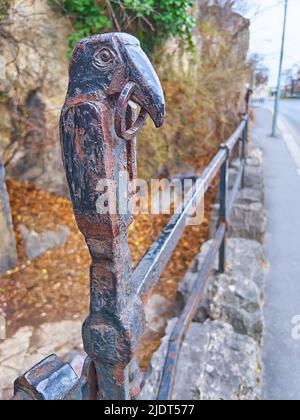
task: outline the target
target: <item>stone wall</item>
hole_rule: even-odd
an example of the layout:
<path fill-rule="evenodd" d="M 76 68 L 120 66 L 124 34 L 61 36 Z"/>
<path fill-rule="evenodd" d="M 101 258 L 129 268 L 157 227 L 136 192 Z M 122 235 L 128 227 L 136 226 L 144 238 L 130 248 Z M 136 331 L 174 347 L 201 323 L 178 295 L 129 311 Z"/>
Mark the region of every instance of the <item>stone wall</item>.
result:
<path fill-rule="evenodd" d="M 58 138 L 58 127 L 59 113 L 67 89 L 68 67 L 67 49 L 70 21 L 50 8 L 48 0 L 9 0 L 10 8 L 7 15 L 0 23 L 0 52 L 4 66 L 4 77 L 0 82 L 0 146 L 3 150 L 8 175 L 23 180 L 29 180 L 42 187 L 60 194 L 66 194 L 67 190 L 61 160 Z M 214 148 L 216 141 L 220 141 L 228 124 L 227 117 L 234 125 L 239 111 L 243 110 L 243 94 L 245 82 L 241 77 L 237 77 L 228 84 L 226 92 L 224 84 L 209 96 L 207 92 L 201 92 L 205 99 L 204 104 L 197 106 L 196 114 L 197 120 L 200 106 L 202 118 L 192 124 L 195 116 L 189 114 L 194 98 L 190 98 L 190 91 L 186 91 L 180 100 L 173 98 L 171 92 L 174 82 L 162 63 L 158 71 L 163 80 L 167 98 L 172 97 L 168 105 L 168 114 L 165 126 L 160 132 L 159 137 L 151 122 L 139 137 L 140 154 L 139 161 L 140 176 L 145 177 L 153 177 L 170 161 L 171 167 L 178 155 L 181 147 L 183 151 L 190 148 L 193 140 L 198 151 Z M 238 57 L 244 67 L 249 44 L 249 34 L 248 21 L 230 9 L 226 11 L 221 7 L 209 7 L 210 2 L 206 0 L 197 0 L 195 10 L 196 17 L 203 19 L 203 13 L 211 24 L 218 27 L 220 18 L 229 37 L 235 33 L 234 48 L 238 48 Z M 195 83 L 203 90 L 200 84 L 199 68 L 195 65 L 195 59 L 187 54 L 182 57 L 178 42 L 171 39 L 166 48 L 166 61 L 176 68 L 181 79 L 183 70 L 194 68 Z M 203 45 L 199 28 L 195 28 L 194 38 L 197 48 L 197 57 L 201 58 Z M 215 100 L 219 108 L 215 113 L 211 113 L 211 105 Z M 197 138 L 202 138 L 203 144 L 200 149 Z M 182 142 L 176 141 L 180 132 Z M 184 110 L 179 102 L 185 102 Z M 174 96 L 181 94 L 175 91 Z M 197 90 L 196 98 L 200 95 Z M 217 39 L 215 44 L 222 40 Z"/>
<path fill-rule="evenodd" d="M 10 210 L 9 199 L 5 183 L 5 174 L 4 167 L 1 161 L 1 155 L 0 157 L 0 239 L 0 275 L 6 272 L 6 271 L 15 267 L 17 260 L 17 256 L 16 247 Z"/>
<path fill-rule="evenodd" d="M 69 22 L 50 8 L 48 0 L 11 0 L 7 16 L 0 21 L 0 51 L 2 58 L 2 75 L 0 85 L 0 147 L 3 151 L 4 162 L 11 161 L 7 167 L 7 174 L 22 179 L 31 181 L 54 192 L 66 193 L 64 174 L 62 170 L 58 138 L 58 123 L 60 110 L 66 93 L 68 78 L 67 38 L 69 26 Z"/>
<path fill-rule="evenodd" d="M 228 240 L 227 273 L 223 275 L 212 275 L 209 280 L 209 286 L 199 307 L 199 311 L 188 331 L 180 354 L 173 398 L 181 400 L 255 400 L 261 398 L 261 375 L 262 367 L 260 346 L 263 332 L 263 293 L 264 285 L 263 252 L 262 246 L 255 241 L 240 238 Z M 167 349 L 168 340 L 176 321 L 176 318 L 170 322 L 161 346 L 152 358 L 149 371 L 146 376 L 141 398 L 147 400 L 156 398 L 158 390 Z M 194 265 L 184 278 L 178 290 L 178 311 L 180 315 L 190 293 L 210 244 L 206 243 L 196 259 Z"/>

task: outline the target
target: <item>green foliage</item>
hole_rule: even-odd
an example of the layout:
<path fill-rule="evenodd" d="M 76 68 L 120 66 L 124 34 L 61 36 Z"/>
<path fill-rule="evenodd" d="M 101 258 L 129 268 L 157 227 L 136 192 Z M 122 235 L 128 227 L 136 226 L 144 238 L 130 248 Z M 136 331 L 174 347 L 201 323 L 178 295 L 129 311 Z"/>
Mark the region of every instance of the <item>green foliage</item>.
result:
<path fill-rule="evenodd" d="M 0 21 L 6 16 L 11 2 L 11 0 L 0 0 Z"/>
<path fill-rule="evenodd" d="M 211 1 L 207 0 L 206 5 L 202 0 L 197 27 L 201 43 L 193 55 L 187 54 L 181 55 L 181 51 L 169 51 L 163 48 L 153 53 L 152 62 L 158 55 L 158 63 L 155 67 L 164 88 L 167 112 L 165 124 L 158 132 L 148 119 L 147 126 L 138 137 L 139 177 L 144 178 L 155 178 L 159 174 L 171 174 L 178 173 L 182 162 L 195 168 L 200 172 L 207 165 L 213 154 L 218 150 L 220 143 L 225 141 L 237 126 L 245 106 L 244 102 L 245 86 L 251 79 L 251 74 L 247 61 L 248 38 L 249 34 L 248 21 L 238 16 L 229 9 L 224 17 L 224 8 L 210 7 Z"/>
<path fill-rule="evenodd" d="M 158 12 L 154 14 L 153 18 L 158 28 L 163 28 L 163 32 L 167 35 L 171 35 L 178 36 L 188 39 L 190 39 L 194 27 L 196 23 L 195 19 L 190 13 L 190 9 L 193 5 L 193 0 L 166 0 L 157 2 Z"/>
<path fill-rule="evenodd" d="M 59 2 L 53 0 L 49 0 L 55 4 L 59 3 L 64 16 L 69 16 L 73 24 L 73 31 L 69 36 L 69 54 L 70 56 L 76 42 L 85 37 L 91 35 L 103 32 L 113 28 L 110 19 L 106 14 L 105 8 L 98 2 L 93 0 L 59 0 Z"/>
<path fill-rule="evenodd" d="M 59 5 L 64 15 L 69 16 L 73 24 L 73 32 L 70 34 L 69 41 L 70 50 L 73 49 L 75 42 L 86 36 L 111 30 L 121 30 L 135 34 L 141 41 L 144 48 L 150 53 L 154 50 L 154 47 L 161 44 L 170 36 L 176 36 L 181 38 L 191 46 L 192 44 L 192 32 L 196 22 L 191 12 L 194 1 L 190 0 L 107 0 L 50 0 L 52 4 Z"/>
<path fill-rule="evenodd" d="M 153 12 L 155 1 L 156 0 L 146 0 L 142 1 L 136 0 L 124 0 L 124 6 L 135 13 L 138 18 L 143 18 L 143 16 L 150 16 Z"/>
<path fill-rule="evenodd" d="M 162 44 L 168 37 L 173 36 L 181 38 L 191 47 L 192 45 L 192 34 L 196 21 L 191 12 L 194 0 L 147 0 L 143 1 L 133 0 L 125 0 L 124 3 L 131 17 L 134 22 L 135 17 L 139 18 L 134 28 L 137 35 L 140 39 L 145 49 L 151 54 L 155 47 Z"/>

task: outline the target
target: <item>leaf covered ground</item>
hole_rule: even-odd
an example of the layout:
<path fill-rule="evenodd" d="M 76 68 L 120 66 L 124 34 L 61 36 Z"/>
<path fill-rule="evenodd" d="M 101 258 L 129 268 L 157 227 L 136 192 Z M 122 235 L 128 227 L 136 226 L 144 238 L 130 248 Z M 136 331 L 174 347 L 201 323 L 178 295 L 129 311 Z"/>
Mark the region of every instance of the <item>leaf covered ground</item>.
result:
<path fill-rule="evenodd" d="M 0 311 L 6 315 L 8 336 L 12 335 L 20 327 L 28 325 L 38 326 L 42 323 L 71 319 L 83 319 L 88 312 L 89 294 L 89 271 L 90 257 L 84 240 L 77 228 L 69 200 L 63 197 L 52 194 L 36 187 L 29 183 L 9 180 L 8 187 L 11 203 L 14 226 L 16 234 L 19 259 L 18 267 L 0 278 Z M 198 253 L 201 246 L 208 238 L 210 209 L 215 197 L 215 188 L 206 195 L 206 217 L 204 223 L 200 226 L 187 227 L 185 233 L 176 249 L 170 262 L 154 292 L 174 302 L 178 284 L 189 267 L 194 257 Z M 39 233 L 49 229 L 56 230 L 62 225 L 67 225 L 71 231 L 65 246 L 49 251 L 37 259 L 30 261 L 26 258 L 23 241 L 19 231 L 19 224 L 23 224 Z M 136 217 L 133 225 L 130 229 L 130 246 L 132 253 L 133 265 L 137 264 L 167 222 L 169 216 L 155 216 L 141 215 Z M 150 356 L 159 345 L 161 334 L 157 332 L 147 336 L 139 349 L 142 366 L 146 366 Z M 175 314 L 171 308 L 169 315 L 171 317 Z"/>

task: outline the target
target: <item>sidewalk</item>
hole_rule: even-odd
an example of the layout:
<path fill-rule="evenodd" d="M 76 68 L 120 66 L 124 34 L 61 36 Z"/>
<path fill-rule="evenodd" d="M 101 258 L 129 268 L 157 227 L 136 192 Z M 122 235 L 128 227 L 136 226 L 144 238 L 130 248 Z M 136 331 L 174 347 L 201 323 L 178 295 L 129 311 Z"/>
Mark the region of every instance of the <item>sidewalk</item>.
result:
<path fill-rule="evenodd" d="M 264 151 L 265 190 L 266 196 L 266 207 L 268 215 L 268 231 L 266 241 L 266 254 L 270 267 L 267 275 L 265 297 L 265 331 L 263 359 L 264 363 L 264 392 L 263 399 L 268 400 L 300 400 L 300 340 L 293 339 L 293 319 L 300 314 L 300 254 L 299 250 L 300 232 L 300 179 L 296 165 L 290 153 L 286 144 L 281 137 L 274 139 L 269 136 L 271 128 L 272 116 L 270 111 L 262 108 L 255 111 L 256 120 L 253 134 Z"/>

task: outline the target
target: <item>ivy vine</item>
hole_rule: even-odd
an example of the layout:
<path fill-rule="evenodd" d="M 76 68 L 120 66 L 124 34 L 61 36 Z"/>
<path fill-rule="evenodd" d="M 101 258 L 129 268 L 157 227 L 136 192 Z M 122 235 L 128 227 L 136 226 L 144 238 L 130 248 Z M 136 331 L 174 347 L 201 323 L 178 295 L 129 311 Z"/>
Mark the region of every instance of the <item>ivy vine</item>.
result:
<path fill-rule="evenodd" d="M 83 37 L 112 30 L 117 31 L 124 31 L 135 34 L 140 40 L 147 52 L 151 54 L 156 46 L 162 43 L 171 36 L 182 38 L 190 47 L 192 44 L 192 34 L 196 21 L 192 14 L 192 7 L 195 0 L 50 0 L 51 3 L 59 7 L 63 15 L 68 16 L 71 20 L 73 29 L 69 36 L 69 54 L 71 53 L 76 42 Z"/>
<path fill-rule="evenodd" d="M 12 0 L 0 0 L 0 21 L 5 17 L 7 16 L 7 12 L 8 12 L 11 1 Z"/>

